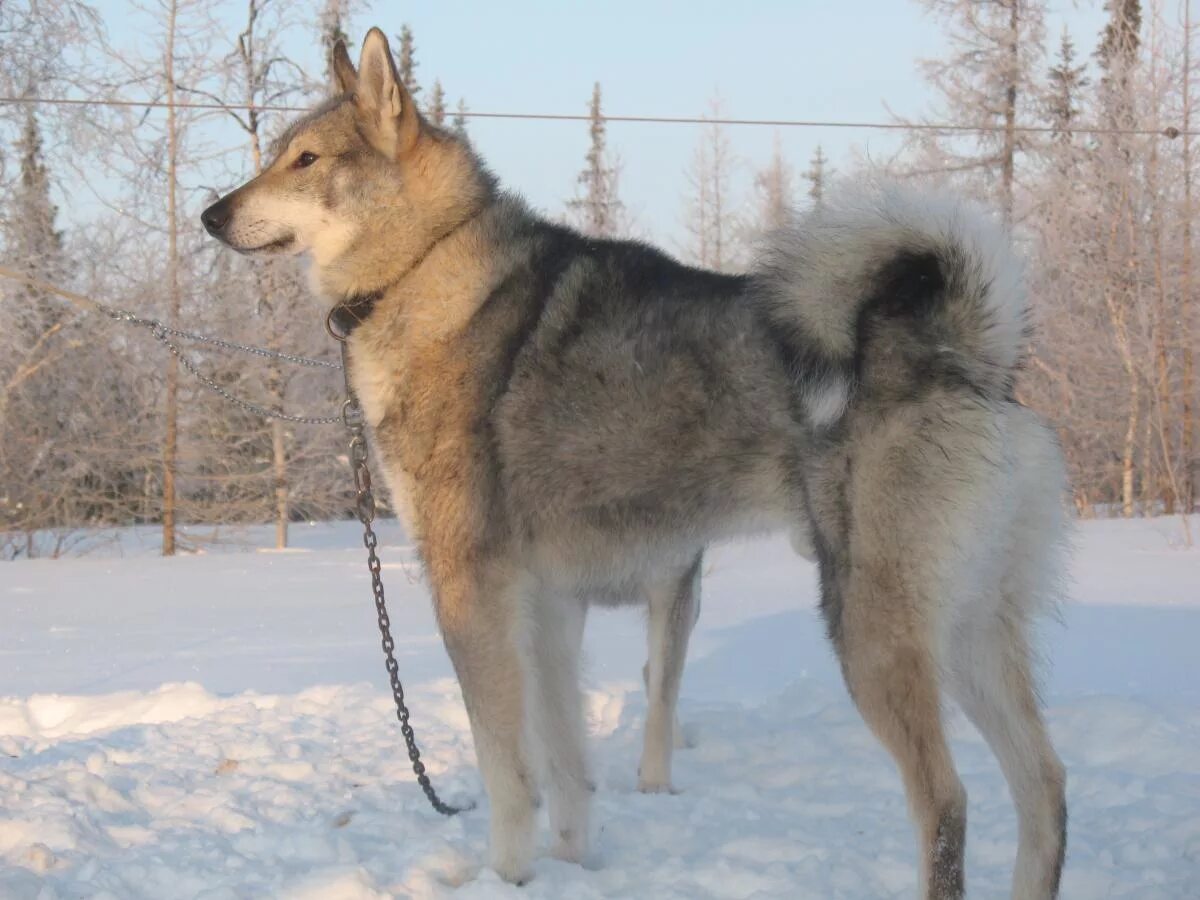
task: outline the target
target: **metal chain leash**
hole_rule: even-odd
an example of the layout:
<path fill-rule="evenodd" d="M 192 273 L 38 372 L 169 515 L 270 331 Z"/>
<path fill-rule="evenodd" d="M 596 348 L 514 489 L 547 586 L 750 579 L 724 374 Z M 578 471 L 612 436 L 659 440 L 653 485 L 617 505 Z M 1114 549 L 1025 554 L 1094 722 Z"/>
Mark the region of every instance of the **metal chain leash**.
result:
<path fill-rule="evenodd" d="M 174 330 L 163 327 L 153 327 L 150 333 L 159 341 L 177 358 L 184 368 L 207 388 L 229 402 L 259 417 L 311 425 L 329 425 L 343 422 L 343 416 L 314 417 L 290 414 L 278 409 L 266 407 L 238 397 L 199 370 L 186 355 L 181 348 L 166 336 Z M 256 355 L 270 356 L 306 365 L 322 365 L 330 368 L 328 363 L 280 354 L 259 348 L 246 348 L 216 339 L 199 336 L 205 343 L 225 344 L 231 349 L 257 351 Z M 195 336 L 184 334 L 191 338 Z"/>
<path fill-rule="evenodd" d="M 391 632 L 381 573 L 381 562 L 377 554 L 378 539 L 372 525 L 376 511 L 368 460 L 368 450 L 365 431 L 365 415 L 350 382 L 347 335 L 338 332 L 327 319 L 327 330 L 341 345 L 346 397 L 342 407 L 341 420 L 350 436 L 349 453 L 356 491 L 355 504 L 356 515 L 363 527 L 363 542 L 367 552 L 367 558 L 385 662 L 397 716 L 417 781 L 432 807 L 442 815 L 451 816 L 473 808 L 473 803 L 463 807 L 449 806 L 438 796 L 425 769 L 410 720 L 410 715 L 394 652 L 395 645 Z"/>
<path fill-rule="evenodd" d="M 37 290 L 58 296 L 84 311 L 98 312 L 115 321 L 146 329 L 178 359 L 184 368 L 208 389 L 234 405 L 265 419 L 277 419 L 300 424 L 319 425 L 334 425 L 343 421 L 339 415 L 320 417 L 292 415 L 242 399 L 202 373 L 186 355 L 183 349 L 169 338 L 173 337 L 226 350 L 284 362 L 298 366 L 339 370 L 343 367 L 338 363 L 291 354 L 174 328 L 158 320 L 141 316 L 129 311 L 62 288 L 5 266 L 0 266 L 0 276 L 23 283 Z"/>
<path fill-rule="evenodd" d="M 228 350 L 287 362 L 300 366 L 341 370 L 340 363 L 306 357 L 239 343 L 203 334 L 172 328 L 157 320 L 144 318 L 123 310 L 110 308 L 99 310 L 114 320 L 125 322 L 150 329 L 157 336 L 171 336 Z"/>

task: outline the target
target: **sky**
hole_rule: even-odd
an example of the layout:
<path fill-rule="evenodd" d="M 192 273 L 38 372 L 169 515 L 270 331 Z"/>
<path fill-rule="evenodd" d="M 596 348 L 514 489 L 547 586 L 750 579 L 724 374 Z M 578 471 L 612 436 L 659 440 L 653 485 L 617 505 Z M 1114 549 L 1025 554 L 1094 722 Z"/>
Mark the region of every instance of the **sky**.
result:
<path fill-rule="evenodd" d="M 917 60 L 946 53 L 940 26 L 913 0 L 715 2 L 711 0 L 609 0 L 599 3 L 512 0 L 496 3 L 427 0 L 423 2 L 379 3 L 353 17 L 350 30 L 356 45 L 372 24 L 394 36 L 405 22 L 415 31 L 418 81 L 427 91 L 436 76 L 443 82 L 451 108 L 462 96 L 470 109 L 487 112 L 585 113 L 595 81 L 601 84 L 608 114 L 690 116 L 702 114 L 719 94 L 724 115 L 739 118 L 891 121 L 892 113 L 913 117 L 929 109 L 931 94 L 918 75 Z M 621 195 L 641 234 L 681 250 L 686 170 L 700 134 L 699 125 L 609 123 L 609 146 L 622 160 Z M 588 144 L 586 122 L 493 121 L 474 119 L 468 124 L 474 143 L 505 185 L 525 195 L 536 207 L 557 216 L 572 193 Z M 746 194 L 755 170 L 768 161 L 777 134 L 794 169 L 803 171 L 819 143 L 839 175 L 850 175 L 862 159 L 885 159 L 898 147 L 895 133 L 844 129 L 742 127 L 726 131 L 736 158 L 736 193 Z M 1089 54 L 1104 19 L 1100 0 L 1054 3 L 1046 31 L 1054 44 L 1064 23 L 1069 26 L 1082 53 Z M 101 0 L 100 6 L 115 44 L 139 39 L 121 0 Z M 294 54 L 317 72 L 323 65 L 311 29 L 293 31 Z M 244 17 L 243 3 L 230 0 L 220 14 L 233 24 Z"/>
<path fill-rule="evenodd" d="M 917 58 L 940 55 L 945 50 L 938 24 L 910 0 L 702 2 L 612 2 L 585 4 L 528 0 L 489 5 L 455 2 L 396 4 L 395 12 L 361 15 L 356 22 L 380 25 L 389 35 L 407 21 L 415 32 L 419 79 L 424 85 L 439 77 L 451 99 L 466 96 L 469 107 L 483 111 L 586 112 L 593 82 L 600 81 L 609 114 L 694 116 L 705 112 L 712 96 L 720 95 L 725 116 L 740 118 L 890 121 L 889 108 L 898 114 L 917 115 L 931 99 L 917 72 Z M 468 127 L 481 152 L 505 182 L 542 207 L 557 212 L 572 191 L 587 148 L 587 124 L 473 120 Z M 651 236 L 679 241 L 686 181 L 684 174 L 701 131 L 699 126 L 610 123 L 608 140 L 623 162 L 621 196 Z M 893 132 L 741 126 L 727 129 L 744 184 L 769 159 L 777 130 L 786 156 L 801 171 L 819 143 L 841 173 L 848 175 L 854 155 L 886 158 L 898 145 Z M 1064 1 L 1046 31 L 1055 36 L 1066 19 L 1083 47 L 1090 46 L 1103 18 L 1099 2 L 1075 6 Z"/>

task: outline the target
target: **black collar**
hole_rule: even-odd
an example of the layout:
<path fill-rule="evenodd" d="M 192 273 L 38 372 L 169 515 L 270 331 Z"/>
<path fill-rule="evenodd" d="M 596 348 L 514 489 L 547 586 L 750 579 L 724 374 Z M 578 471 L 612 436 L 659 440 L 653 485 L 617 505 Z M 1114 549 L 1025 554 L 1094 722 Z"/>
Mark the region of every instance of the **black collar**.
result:
<path fill-rule="evenodd" d="M 344 336 L 348 336 L 371 315 L 377 303 L 383 296 L 385 290 L 378 290 L 373 292 L 349 296 L 334 307 L 329 314 L 328 320 L 331 326 Z"/>

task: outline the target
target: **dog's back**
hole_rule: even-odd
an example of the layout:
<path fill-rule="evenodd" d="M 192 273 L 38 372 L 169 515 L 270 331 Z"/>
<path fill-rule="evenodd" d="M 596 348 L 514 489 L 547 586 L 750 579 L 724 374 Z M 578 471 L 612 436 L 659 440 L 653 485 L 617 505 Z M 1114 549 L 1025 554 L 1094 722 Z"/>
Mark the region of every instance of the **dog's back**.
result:
<path fill-rule="evenodd" d="M 567 577 L 622 579 L 644 561 L 655 568 L 665 555 L 689 558 L 708 541 L 750 529 L 779 526 L 802 512 L 799 494 L 784 487 L 804 439 L 802 419 L 766 323 L 748 294 L 749 278 L 696 270 L 638 243 L 587 240 L 548 226 L 544 241 L 556 249 L 530 252 L 533 266 L 544 255 L 558 276 L 537 299 L 541 310 L 522 344 L 514 349 L 510 370 L 495 410 L 496 450 L 503 481 L 504 513 L 525 549 L 568 568 Z"/>

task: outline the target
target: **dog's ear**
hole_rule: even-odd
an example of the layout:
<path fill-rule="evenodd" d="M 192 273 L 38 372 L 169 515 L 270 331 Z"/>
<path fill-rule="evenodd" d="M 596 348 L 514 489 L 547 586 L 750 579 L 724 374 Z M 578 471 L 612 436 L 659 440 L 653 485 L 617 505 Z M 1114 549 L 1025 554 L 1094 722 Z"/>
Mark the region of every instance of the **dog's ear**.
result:
<path fill-rule="evenodd" d="M 420 117 L 411 96 L 399 77 L 385 35 L 377 28 L 372 28 L 365 38 L 359 64 L 355 89 L 356 104 L 374 132 L 374 142 L 381 151 L 394 158 L 404 155 L 414 146 L 420 133 Z"/>
<path fill-rule="evenodd" d="M 345 44 L 342 40 L 338 40 L 333 47 L 331 55 L 331 66 L 337 88 L 340 93 L 354 93 L 357 83 L 357 73 L 350 58 Z"/>

